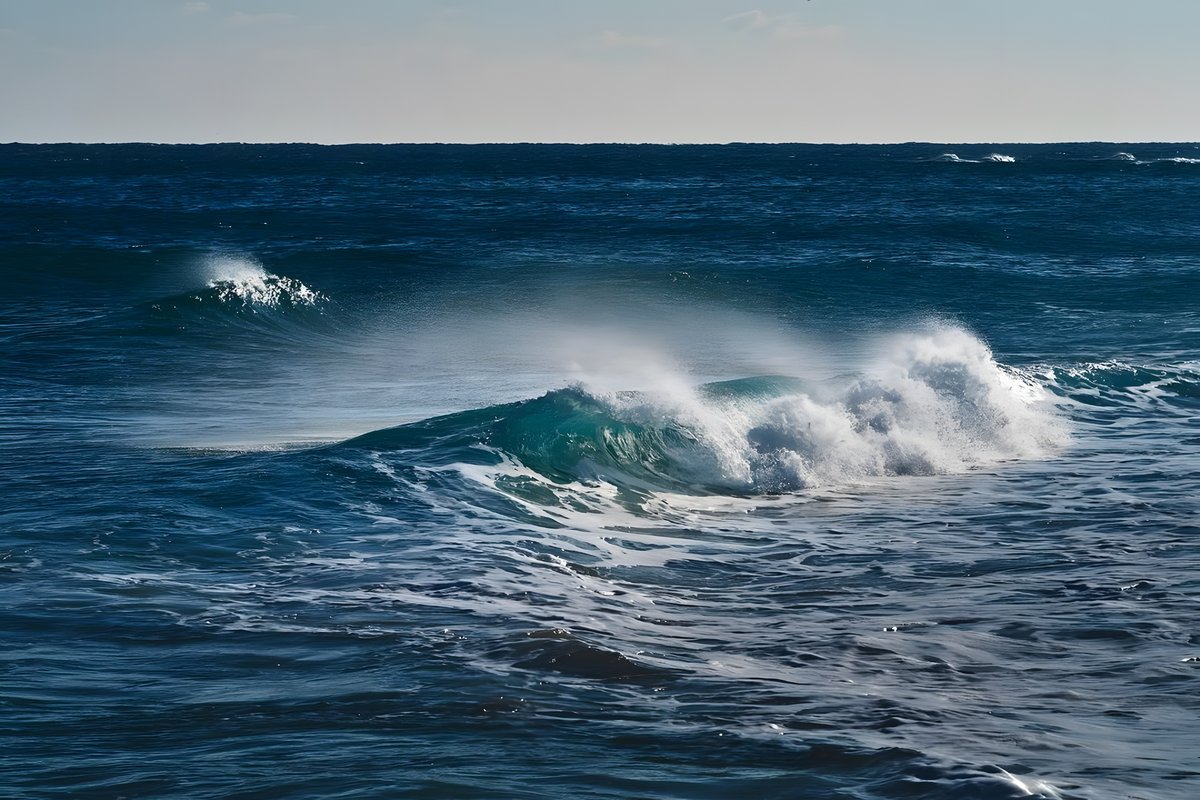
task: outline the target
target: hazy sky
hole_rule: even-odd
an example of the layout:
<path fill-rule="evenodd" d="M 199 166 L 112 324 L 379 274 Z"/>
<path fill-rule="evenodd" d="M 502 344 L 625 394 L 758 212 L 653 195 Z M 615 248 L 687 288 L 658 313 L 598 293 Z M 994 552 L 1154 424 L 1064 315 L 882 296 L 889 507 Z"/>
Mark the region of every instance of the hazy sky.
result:
<path fill-rule="evenodd" d="M 1200 140 L 1200 0 L 558 0 L 0 0 L 0 141 L 307 141 L 316 142 L 447 141 L 866 142 L 925 141 Z"/>

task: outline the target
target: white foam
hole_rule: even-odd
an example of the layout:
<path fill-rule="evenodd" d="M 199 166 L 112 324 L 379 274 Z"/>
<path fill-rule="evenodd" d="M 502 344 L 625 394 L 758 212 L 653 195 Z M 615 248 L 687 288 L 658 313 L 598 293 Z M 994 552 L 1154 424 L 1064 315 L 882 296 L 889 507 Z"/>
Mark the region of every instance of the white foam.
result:
<path fill-rule="evenodd" d="M 1016 163 L 1016 158 L 1012 156 L 998 153 L 993 153 L 984 157 L 982 160 L 987 162 L 1004 163 Z"/>

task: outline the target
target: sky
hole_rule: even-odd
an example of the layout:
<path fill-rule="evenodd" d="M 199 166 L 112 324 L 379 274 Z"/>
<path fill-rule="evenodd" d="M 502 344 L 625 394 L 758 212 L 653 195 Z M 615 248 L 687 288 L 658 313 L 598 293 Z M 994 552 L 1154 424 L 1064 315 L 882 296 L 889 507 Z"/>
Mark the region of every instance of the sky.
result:
<path fill-rule="evenodd" d="M 1189 0 L 683 0 L 0 0 L 0 141 L 311 142 L 891 142 L 1200 141 L 1200 2 Z"/>

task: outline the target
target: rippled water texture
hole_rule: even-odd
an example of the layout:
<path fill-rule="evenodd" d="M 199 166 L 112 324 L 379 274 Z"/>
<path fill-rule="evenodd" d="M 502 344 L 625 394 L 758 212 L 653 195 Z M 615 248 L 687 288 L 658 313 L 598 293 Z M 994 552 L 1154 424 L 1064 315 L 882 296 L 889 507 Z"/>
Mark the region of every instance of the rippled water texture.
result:
<path fill-rule="evenodd" d="M 1200 149 L 1193 145 L 945 146 L 0 146 L 0 796 L 18 798 L 1126 798 L 1188 800 L 1200 795 L 1200 578 Z"/>

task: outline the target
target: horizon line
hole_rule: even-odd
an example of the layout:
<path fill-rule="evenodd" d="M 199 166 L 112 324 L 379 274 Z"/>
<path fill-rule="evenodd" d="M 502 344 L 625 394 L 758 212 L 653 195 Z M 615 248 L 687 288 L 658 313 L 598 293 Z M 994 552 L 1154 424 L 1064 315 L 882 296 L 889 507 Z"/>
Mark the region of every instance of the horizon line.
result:
<path fill-rule="evenodd" d="M 112 140 L 98 141 L 18 141 L 0 142 L 0 146 L 111 146 L 134 145 L 167 146 L 218 146 L 222 145 L 267 146 L 294 145 L 328 147 L 357 146 L 621 146 L 702 147 L 747 145 L 766 146 L 796 145 L 803 146 L 895 146 L 918 145 L 973 146 L 1017 146 L 1098 144 L 1121 145 L 1187 145 L 1200 146 L 1200 140 L 1078 140 L 999 141 L 972 140 L 966 141 L 907 140 L 901 141 L 785 141 L 739 140 L 699 142 L 598 140 L 590 141 L 479 140 L 475 141 L 363 141 L 329 142 L 295 140 L 289 141 L 249 141 L 227 140 L 189 141 Z"/>

